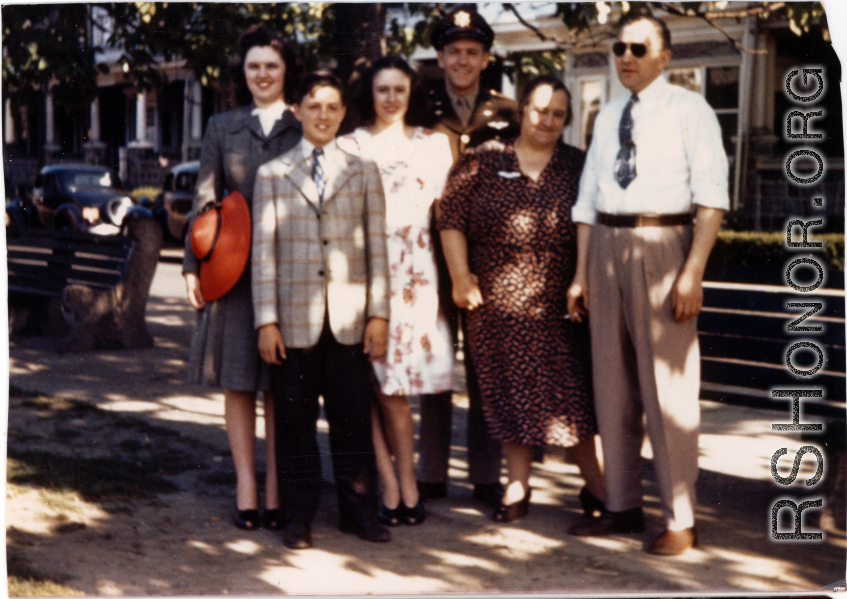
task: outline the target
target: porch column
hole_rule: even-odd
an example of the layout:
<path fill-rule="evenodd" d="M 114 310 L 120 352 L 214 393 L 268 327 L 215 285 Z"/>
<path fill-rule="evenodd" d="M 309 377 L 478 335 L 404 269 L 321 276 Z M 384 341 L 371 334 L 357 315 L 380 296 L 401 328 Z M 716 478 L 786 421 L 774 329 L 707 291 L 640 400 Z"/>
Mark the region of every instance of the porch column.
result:
<path fill-rule="evenodd" d="M 131 147 L 146 148 L 152 146 L 147 138 L 147 92 L 139 92 L 136 97 L 136 140 L 128 145 Z"/>
<path fill-rule="evenodd" d="M 12 110 L 11 100 L 9 97 L 4 104 L 4 142 L 7 144 L 14 144 L 16 140 L 14 121 Z"/>
<path fill-rule="evenodd" d="M 83 145 L 83 149 L 86 163 L 102 166 L 109 166 L 109 156 L 107 144 L 101 141 L 100 105 L 99 96 L 95 96 L 90 106 L 90 125 L 88 139 Z"/>
<path fill-rule="evenodd" d="M 99 96 L 96 95 L 90 106 L 90 124 L 91 122 L 89 141 L 92 142 L 99 142 L 101 133 L 100 128 L 100 107 Z"/>
<path fill-rule="evenodd" d="M 54 157 L 61 149 L 56 142 L 54 105 L 54 101 L 52 90 L 52 86 L 48 86 L 48 90 L 45 99 L 45 135 L 44 154 L 45 162 L 49 163 L 53 161 Z"/>

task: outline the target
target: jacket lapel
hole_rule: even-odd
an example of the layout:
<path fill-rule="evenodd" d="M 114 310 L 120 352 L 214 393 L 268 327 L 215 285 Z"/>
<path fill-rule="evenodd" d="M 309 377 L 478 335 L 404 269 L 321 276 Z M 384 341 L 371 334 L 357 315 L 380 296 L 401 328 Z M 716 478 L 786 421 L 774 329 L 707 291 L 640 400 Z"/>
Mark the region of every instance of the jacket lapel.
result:
<path fill-rule="evenodd" d="M 276 121 L 268 137 L 269 140 L 284 133 L 288 128 L 299 127 L 299 123 L 293 113 L 287 108 L 283 113 L 281 118 Z M 254 117 L 254 120 L 258 122 L 258 117 Z M 261 128 L 259 125 L 259 129 L 261 132 Z"/>
<path fill-rule="evenodd" d="M 302 143 L 298 143 L 294 148 L 284 155 L 289 160 L 291 165 L 286 176 L 300 192 L 306 200 L 317 213 L 320 213 L 320 201 L 317 188 L 311 176 L 311 164 L 308 158 L 303 156 L 303 150 Z"/>
<path fill-rule="evenodd" d="M 338 190 L 342 189 L 353 174 L 350 163 L 350 155 L 337 145 L 334 154 L 334 164 L 328 168 L 327 178 L 327 182 L 324 193 L 324 205 L 333 200 Z"/>

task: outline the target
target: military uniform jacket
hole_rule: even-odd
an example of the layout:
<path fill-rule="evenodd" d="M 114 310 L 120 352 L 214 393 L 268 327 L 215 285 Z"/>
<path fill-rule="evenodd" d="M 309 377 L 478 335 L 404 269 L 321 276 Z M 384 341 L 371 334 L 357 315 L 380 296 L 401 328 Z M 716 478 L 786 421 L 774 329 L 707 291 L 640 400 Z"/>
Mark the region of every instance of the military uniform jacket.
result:
<path fill-rule="evenodd" d="M 327 181 L 322 206 L 311 173 L 311 160 L 303 156 L 302 142 L 282 156 L 260 167 L 256 176 L 253 217 L 252 284 L 255 325 L 257 329 L 268 324 L 278 324 L 286 347 L 309 348 L 317 344 L 328 313 L 332 332 L 339 343 L 346 345 L 361 344 L 367 322 L 371 317 L 389 319 L 389 280 L 385 228 L 385 203 L 382 181 L 376 164 L 337 148 L 332 163 L 327 165 Z"/>
<path fill-rule="evenodd" d="M 520 134 L 520 128 L 517 113 L 517 102 L 495 91 L 480 89 L 472 116 L 467 127 L 463 127 L 460 119 L 456 114 L 442 79 L 434 84 L 429 93 L 431 111 L 426 126 L 438 132 L 444 133 L 449 137 L 454 164 L 466 147 L 475 147 L 487 141 L 514 138 Z"/>

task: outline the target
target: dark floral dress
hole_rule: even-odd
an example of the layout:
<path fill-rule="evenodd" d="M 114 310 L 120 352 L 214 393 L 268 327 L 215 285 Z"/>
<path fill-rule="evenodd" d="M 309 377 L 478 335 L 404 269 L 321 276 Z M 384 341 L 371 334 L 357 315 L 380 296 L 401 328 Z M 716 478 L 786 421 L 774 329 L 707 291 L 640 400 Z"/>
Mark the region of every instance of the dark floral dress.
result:
<path fill-rule="evenodd" d="M 561 143 L 536 182 L 521 173 L 512 142 L 490 142 L 464 153 L 452 171 L 442 201 L 442 215 L 438 223 L 439 230 L 458 229 L 467 236 L 471 272 L 478 276 L 484 304 L 467 313 L 469 342 L 477 373 L 489 435 L 501 441 L 536 446 L 549 444 L 569 447 L 596 433 L 591 384 L 590 344 L 587 324 L 568 321 L 566 293 L 577 267 L 576 224 L 571 221 L 571 209 L 576 200 L 585 153 Z"/>

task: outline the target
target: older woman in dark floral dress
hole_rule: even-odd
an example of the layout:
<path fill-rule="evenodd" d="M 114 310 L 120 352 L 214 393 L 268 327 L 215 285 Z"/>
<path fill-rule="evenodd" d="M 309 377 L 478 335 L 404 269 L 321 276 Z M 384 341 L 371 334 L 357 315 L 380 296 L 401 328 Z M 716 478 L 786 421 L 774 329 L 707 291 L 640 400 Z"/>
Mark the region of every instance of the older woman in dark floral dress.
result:
<path fill-rule="evenodd" d="M 502 442 L 510 479 L 504 497 L 493 518 L 504 523 L 526 515 L 530 498 L 529 477 L 534 449 L 548 444 L 568 447 L 587 484 L 579 495 L 587 517 L 602 509 L 603 481 L 594 446 L 595 426 L 591 385 L 590 350 L 587 325 L 566 319 L 567 289 L 576 268 L 576 227 L 569 217 L 576 197 L 585 154 L 561 141 L 562 130 L 570 117 L 570 96 L 560 80 L 543 76 L 528 83 L 520 103 L 521 134 L 515 141 L 491 142 L 465 153 L 454 168 L 441 203 L 438 224 L 452 280 L 454 302 L 468 310 L 468 340 L 477 369 L 488 433 Z"/>

